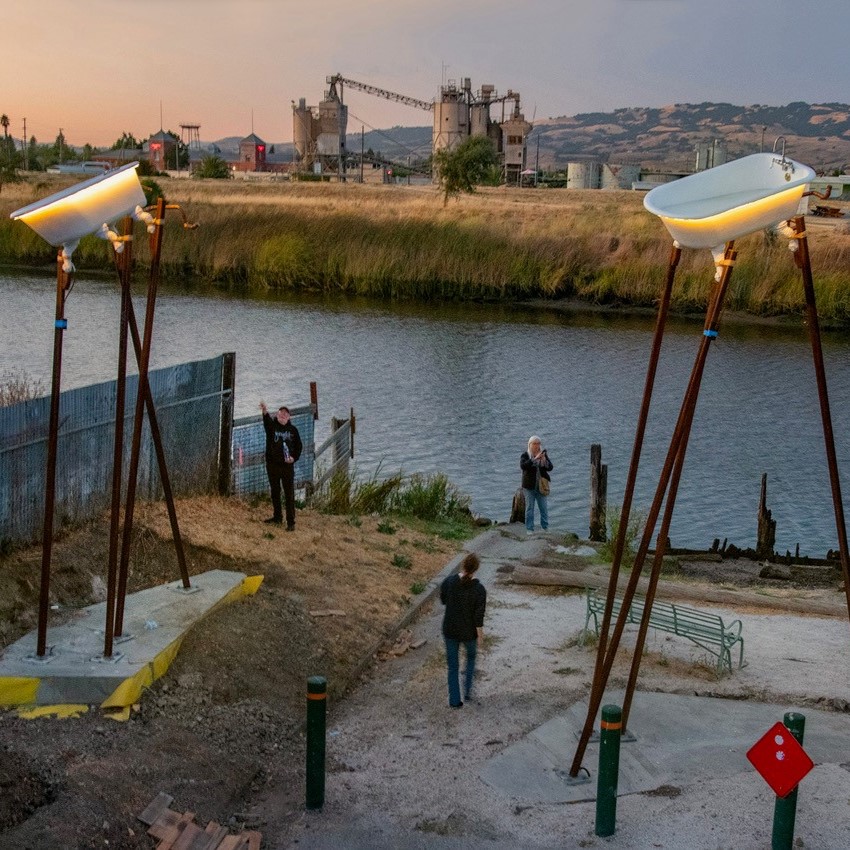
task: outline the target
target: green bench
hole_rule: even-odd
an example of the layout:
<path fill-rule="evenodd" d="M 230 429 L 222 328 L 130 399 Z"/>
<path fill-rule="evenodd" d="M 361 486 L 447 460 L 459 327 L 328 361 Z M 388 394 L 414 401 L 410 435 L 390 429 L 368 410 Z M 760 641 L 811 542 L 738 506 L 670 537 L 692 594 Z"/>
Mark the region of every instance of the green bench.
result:
<path fill-rule="evenodd" d="M 743 658 L 744 644 L 741 620 L 726 624 L 720 616 L 684 606 L 656 600 L 653 604 L 649 619 L 649 627 L 687 638 L 717 658 L 717 670 L 720 675 L 726 670 L 732 673 L 732 650 L 736 648 L 739 654 L 738 669 L 744 666 Z M 599 634 L 599 615 L 605 613 L 605 594 L 600 594 L 596 588 L 586 588 L 587 610 L 583 636 L 587 634 L 589 621 L 593 616 L 595 632 Z M 644 599 L 635 595 L 626 622 L 639 625 L 643 615 Z M 612 614 L 611 631 L 618 618 L 622 607 L 622 599 L 615 597 Z"/>

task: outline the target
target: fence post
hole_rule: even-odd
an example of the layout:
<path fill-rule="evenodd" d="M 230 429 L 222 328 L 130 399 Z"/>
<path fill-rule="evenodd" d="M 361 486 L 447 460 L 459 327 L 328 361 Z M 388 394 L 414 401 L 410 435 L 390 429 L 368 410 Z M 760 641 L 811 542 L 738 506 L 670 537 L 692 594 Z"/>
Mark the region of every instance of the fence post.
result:
<path fill-rule="evenodd" d="M 775 803 L 771 850 L 791 850 L 793 845 L 798 788 L 796 787 L 784 798 L 777 797 Z M 787 712 L 783 718 L 783 722 L 795 739 L 802 745 L 803 741 L 805 725 L 805 716 L 795 712 Z"/>
<path fill-rule="evenodd" d="M 317 809 L 323 807 L 325 792 L 326 717 L 326 701 L 327 681 L 323 676 L 312 676 L 307 679 L 307 729 L 306 752 L 306 809 Z"/>
<path fill-rule="evenodd" d="M 235 384 L 235 352 L 227 352 L 222 355 L 221 402 L 219 450 L 218 475 L 218 490 L 220 496 L 231 496 L 232 466 L 231 462 Z"/>
<path fill-rule="evenodd" d="M 601 444 L 591 444 L 591 471 L 590 476 L 591 482 L 590 527 L 589 539 L 592 541 L 603 542 L 607 539 L 606 528 L 607 488 L 607 465 L 601 464 Z"/>
<path fill-rule="evenodd" d="M 615 834 L 616 818 L 616 805 L 619 765 L 620 745 L 622 726 L 622 712 L 619 706 L 611 704 L 602 706 L 596 810 L 595 835 L 602 837 Z"/>

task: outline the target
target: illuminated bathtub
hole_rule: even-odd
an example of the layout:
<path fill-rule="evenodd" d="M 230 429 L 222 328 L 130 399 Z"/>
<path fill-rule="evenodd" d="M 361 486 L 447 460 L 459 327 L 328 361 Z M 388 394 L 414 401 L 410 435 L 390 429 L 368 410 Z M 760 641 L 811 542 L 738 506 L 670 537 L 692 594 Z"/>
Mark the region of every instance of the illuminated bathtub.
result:
<path fill-rule="evenodd" d="M 74 245 L 82 237 L 95 232 L 101 227 L 135 211 L 136 207 L 144 207 L 146 203 L 145 195 L 136 172 L 139 162 L 134 162 L 77 184 L 11 213 L 10 217 L 15 220 L 22 220 L 50 244 L 56 247 Z"/>
<path fill-rule="evenodd" d="M 810 167 L 774 153 L 758 153 L 655 187 L 643 199 L 646 209 L 660 217 L 672 237 L 682 247 L 711 249 L 716 258 L 721 255 L 725 243 L 791 218 L 797 213 L 802 194 L 816 174 Z"/>

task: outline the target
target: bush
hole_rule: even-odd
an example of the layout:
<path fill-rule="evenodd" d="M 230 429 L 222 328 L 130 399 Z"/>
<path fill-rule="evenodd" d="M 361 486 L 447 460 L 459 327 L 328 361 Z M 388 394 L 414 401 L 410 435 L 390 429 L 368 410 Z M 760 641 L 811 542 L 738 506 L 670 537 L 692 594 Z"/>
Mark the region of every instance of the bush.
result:
<path fill-rule="evenodd" d="M 632 511 L 630 516 L 625 538 L 621 564 L 622 568 L 630 568 L 634 562 L 635 551 L 635 542 L 641 534 L 646 518 L 645 514 L 640 511 Z M 607 541 L 599 547 L 599 554 L 608 564 L 613 562 L 617 537 L 619 533 L 621 512 L 620 508 L 612 508 L 607 511 L 607 520 L 608 530 Z"/>
<path fill-rule="evenodd" d="M 0 376 L 0 407 L 9 406 L 40 397 L 45 394 L 44 386 L 40 380 L 33 380 L 24 372 L 9 371 Z"/>

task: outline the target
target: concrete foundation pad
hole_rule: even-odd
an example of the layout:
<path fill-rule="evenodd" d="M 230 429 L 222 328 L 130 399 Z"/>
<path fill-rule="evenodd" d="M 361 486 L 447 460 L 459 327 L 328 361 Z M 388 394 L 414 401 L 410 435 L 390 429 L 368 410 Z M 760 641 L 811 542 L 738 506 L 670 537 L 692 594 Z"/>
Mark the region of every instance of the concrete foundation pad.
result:
<path fill-rule="evenodd" d="M 191 589 L 184 589 L 180 580 L 126 596 L 123 623 L 123 635 L 114 639 L 112 657 L 103 657 L 106 603 L 99 603 L 80 610 L 71 622 L 47 630 L 48 653 L 37 657 L 37 635 L 34 631 L 3 650 L 0 656 L 0 706 L 96 704 L 104 708 L 122 708 L 137 701 L 143 689 L 165 673 L 176 654 L 184 636 L 193 625 L 221 603 L 255 592 L 262 580 L 261 576 L 249 578 L 238 572 L 215 570 L 191 577 Z"/>
<path fill-rule="evenodd" d="M 618 796 L 654 790 L 667 785 L 680 787 L 721 776 L 730 776 L 748 771 L 757 776 L 745 754 L 775 722 L 782 720 L 786 711 L 797 710 L 806 715 L 804 748 L 816 764 L 835 763 L 846 758 L 850 716 L 804 708 L 702 697 L 636 692 L 627 730 L 636 736 L 635 742 L 621 743 Z M 588 744 L 583 763 L 590 773 L 590 781 L 575 785 L 568 775 L 587 712 L 587 701 L 575 704 L 486 763 L 479 776 L 485 783 L 514 799 L 537 803 L 571 803 L 596 800 L 599 743 Z M 622 705 L 623 692 L 612 692 L 603 703 Z"/>

